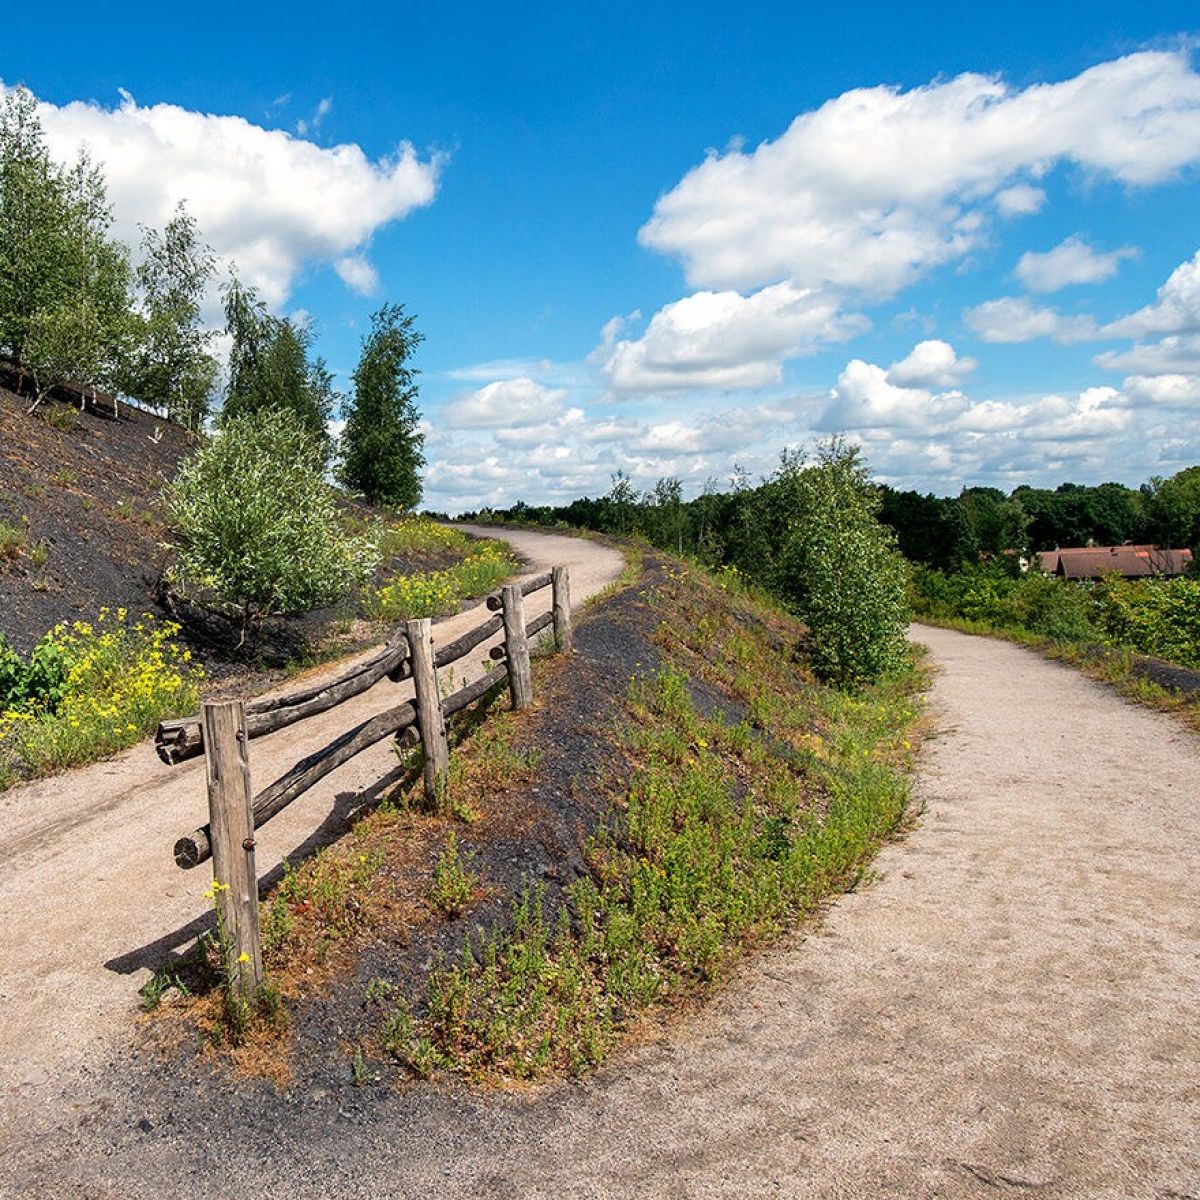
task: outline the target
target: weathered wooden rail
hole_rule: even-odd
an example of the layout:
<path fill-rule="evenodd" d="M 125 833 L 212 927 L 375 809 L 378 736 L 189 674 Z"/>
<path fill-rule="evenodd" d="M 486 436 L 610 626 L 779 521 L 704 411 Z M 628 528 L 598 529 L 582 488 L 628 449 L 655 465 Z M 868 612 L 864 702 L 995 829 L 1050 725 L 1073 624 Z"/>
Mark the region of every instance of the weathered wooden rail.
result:
<path fill-rule="evenodd" d="M 507 680 L 513 709 L 523 709 L 533 702 L 529 642 L 552 624 L 557 651 L 569 654 L 572 641 L 568 569 L 558 568 L 506 586 L 485 600 L 495 616 L 435 651 L 430 619 L 411 620 L 377 653 L 333 679 L 277 698 L 206 702 L 197 716 L 161 723 L 156 741 L 159 754 L 168 764 L 205 754 L 209 822 L 176 840 L 173 853 L 180 868 L 191 869 L 212 857 L 215 896 L 228 978 L 240 995 L 249 996 L 262 981 L 254 832 L 320 781 L 364 750 L 391 736 L 403 746 L 422 748 L 422 772 L 426 797 L 435 804 L 444 800 L 449 778 L 448 721 Z M 415 696 L 356 725 L 301 760 L 255 796 L 250 789 L 249 741 L 333 708 L 386 679 L 413 679 Z M 463 658 L 503 628 L 505 641 L 488 653 L 499 665 L 444 699 L 440 694 L 437 671 Z M 526 623 L 523 597 L 547 587 L 553 588 L 551 610 Z"/>

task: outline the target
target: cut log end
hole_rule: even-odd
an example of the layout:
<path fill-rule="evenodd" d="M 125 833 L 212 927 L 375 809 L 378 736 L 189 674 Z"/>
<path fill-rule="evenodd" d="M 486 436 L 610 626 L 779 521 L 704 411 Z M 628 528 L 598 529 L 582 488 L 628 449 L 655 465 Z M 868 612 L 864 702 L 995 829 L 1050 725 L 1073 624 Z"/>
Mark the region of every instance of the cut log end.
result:
<path fill-rule="evenodd" d="M 177 865 L 182 869 L 192 869 L 208 858 L 210 851 L 209 840 L 203 831 L 196 831 L 192 834 L 179 838 L 176 842 L 174 848 L 174 858 Z"/>

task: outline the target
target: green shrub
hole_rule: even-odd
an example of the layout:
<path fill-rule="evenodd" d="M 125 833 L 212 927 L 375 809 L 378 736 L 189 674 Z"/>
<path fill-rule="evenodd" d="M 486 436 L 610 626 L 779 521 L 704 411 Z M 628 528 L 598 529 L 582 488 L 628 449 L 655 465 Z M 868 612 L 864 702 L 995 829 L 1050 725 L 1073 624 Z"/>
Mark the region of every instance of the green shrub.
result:
<path fill-rule="evenodd" d="M 166 497 L 177 558 L 172 579 L 186 590 L 208 592 L 241 615 L 244 625 L 269 615 L 307 611 L 336 602 L 367 581 L 377 568 L 378 551 L 374 534 L 355 536 L 345 531 L 338 517 L 334 494 L 323 478 L 321 449 L 283 413 L 268 409 L 224 421 L 219 433 L 184 464 Z"/>
<path fill-rule="evenodd" d="M 35 647 L 27 662 L 19 656 L 4 636 L 0 633 L 0 711 L 37 704 L 54 711 L 61 700 L 70 666 L 64 646 L 64 636 L 61 627 L 43 637 Z"/>
<path fill-rule="evenodd" d="M 1200 668 L 1200 579 L 1182 578 L 1163 580 L 1128 581 L 1115 578 L 1105 580 L 1097 589 L 1099 621 L 1108 639 L 1118 644 L 1189 667 Z"/>
<path fill-rule="evenodd" d="M 912 594 L 917 613 L 938 620 L 963 620 L 1004 631 L 1024 631 L 1059 643 L 1096 642 L 1114 645 L 1191 667 L 1200 667 L 1200 581 L 1188 578 L 1125 580 L 1114 575 L 1099 583 L 1067 581 L 1033 571 L 1015 578 L 986 563 L 949 574 L 921 567 L 914 568 Z"/>
<path fill-rule="evenodd" d="M 811 630 L 811 662 L 820 676 L 837 684 L 854 686 L 880 678 L 903 663 L 908 610 L 906 597 L 907 567 L 895 546 L 895 534 L 876 519 L 878 500 L 857 450 L 835 439 L 819 447 L 811 465 L 801 457 L 785 457 L 774 482 L 786 515 L 782 545 L 775 565 L 773 587 L 792 607 Z"/>
<path fill-rule="evenodd" d="M 948 575 L 925 569 L 917 572 L 914 579 L 918 596 L 918 607 L 924 614 L 944 618 L 957 618 L 1005 629 L 1022 629 L 1059 642 L 1100 640 L 1101 633 L 1096 623 L 1096 604 L 1091 584 L 1070 583 L 1034 572 L 1015 577 L 996 565 L 985 564 Z"/>

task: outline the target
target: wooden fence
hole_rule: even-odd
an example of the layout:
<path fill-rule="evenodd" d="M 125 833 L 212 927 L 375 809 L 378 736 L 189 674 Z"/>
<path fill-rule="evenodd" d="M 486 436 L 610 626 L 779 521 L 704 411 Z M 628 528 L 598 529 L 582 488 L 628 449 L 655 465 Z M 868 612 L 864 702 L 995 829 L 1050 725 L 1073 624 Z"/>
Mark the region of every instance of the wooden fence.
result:
<path fill-rule="evenodd" d="M 497 614 L 453 641 L 435 650 L 430 619 L 411 620 L 377 653 L 334 679 L 278 698 L 206 702 L 197 716 L 161 722 L 155 741 L 160 758 L 171 765 L 204 754 L 210 822 L 175 841 L 174 856 L 180 868 L 191 869 L 212 857 L 215 899 L 229 980 L 239 995 L 250 996 L 262 981 L 254 832 L 326 776 L 369 747 L 391 736 L 404 748 L 421 744 L 424 790 L 431 803 L 442 801 L 448 782 L 449 754 L 447 722 L 507 678 L 513 709 L 523 709 L 533 702 L 529 642 L 552 624 L 557 651 L 567 654 L 572 646 L 569 569 L 561 567 L 507 586 L 486 598 L 487 609 Z M 257 795 L 251 793 L 249 741 L 333 708 L 385 679 L 413 679 L 415 697 L 360 723 L 300 761 Z M 505 641 L 488 653 L 500 665 L 446 698 L 440 695 L 437 671 L 461 659 L 502 629 Z M 548 587 L 552 587 L 552 610 L 526 623 L 523 597 Z"/>

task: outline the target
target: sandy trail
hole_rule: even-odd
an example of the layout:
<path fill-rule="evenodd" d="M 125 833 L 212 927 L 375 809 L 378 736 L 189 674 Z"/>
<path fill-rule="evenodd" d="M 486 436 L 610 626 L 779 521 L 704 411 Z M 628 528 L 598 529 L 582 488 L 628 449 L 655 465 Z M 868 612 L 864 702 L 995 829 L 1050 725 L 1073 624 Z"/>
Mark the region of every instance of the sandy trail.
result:
<path fill-rule="evenodd" d="M 211 867 L 182 872 L 171 858 L 174 839 L 207 819 L 203 759 L 167 768 L 148 741 L 114 759 L 0 794 L 0 931 L 0 1094 L 24 1094 L 105 1047 L 111 1033 L 128 1035 L 128 1017 L 150 967 L 193 938 L 210 905 L 201 896 L 211 881 Z M 262 876 L 315 836 L 341 829 L 358 793 L 371 788 L 396 765 L 386 740 L 339 769 L 259 831 L 257 865 Z M 253 742 L 250 753 L 255 791 L 345 729 L 411 695 L 411 684 L 384 681 L 337 709 Z M 573 602 L 578 605 L 613 580 L 624 566 L 620 553 L 585 539 L 507 530 L 503 535 L 536 573 L 558 563 L 570 566 Z M 480 605 L 435 625 L 435 642 L 449 641 L 491 615 Z M 488 647 L 502 639 L 499 635 L 452 668 L 456 687 L 480 676 Z M 547 588 L 526 600 L 529 617 L 550 607 Z M 496 532 L 465 525 L 467 532 L 496 536 Z"/>
<path fill-rule="evenodd" d="M 700 1022 L 620 1064 L 575 1102 L 558 1103 L 552 1120 L 501 1147 L 485 1143 L 460 1194 L 595 1197 L 965 1197 L 1006 1195 L 1183 1200 L 1200 1196 L 1200 740 L 1170 718 L 1131 706 L 1110 690 L 1008 643 L 918 626 L 939 670 L 931 701 L 942 732 L 922 753 L 918 794 L 928 808 L 917 830 L 880 854 L 878 883 L 839 899 L 817 937 L 758 961 Z M 436 1180 L 436 1160 L 426 1155 L 420 1179 Z"/>
<path fill-rule="evenodd" d="M 1007 1195 L 1102 1200 L 1186 1200 L 1200 1196 L 1200 834 L 1196 798 L 1200 741 L 1171 719 L 1127 705 L 1117 694 L 1010 644 L 918 627 L 940 670 L 932 697 L 940 731 L 921 756 L 919 794 L 927 809 L 917 829 L 879 855 L 877 881 L 837 900 L 817 934 L 754 959 L 708 1009 L 649 1045 L 626 1052 L 589 1080 L 507 1098 L 422 1086 L 356 1101 L 355 1089 L 267 1099 L 232 1091 L 221 1105 L 161 1071 L 108 1072 L 53 1101 L 57 1130 L 13 1152 L 10 1193 L 117 1198 L 166 1195 L 182 1180 L 199 1196 L 574 1198 L 722 1197 L 955 1198 Z M 109 1005 L 129 1008 L 131 983 Z"/>

